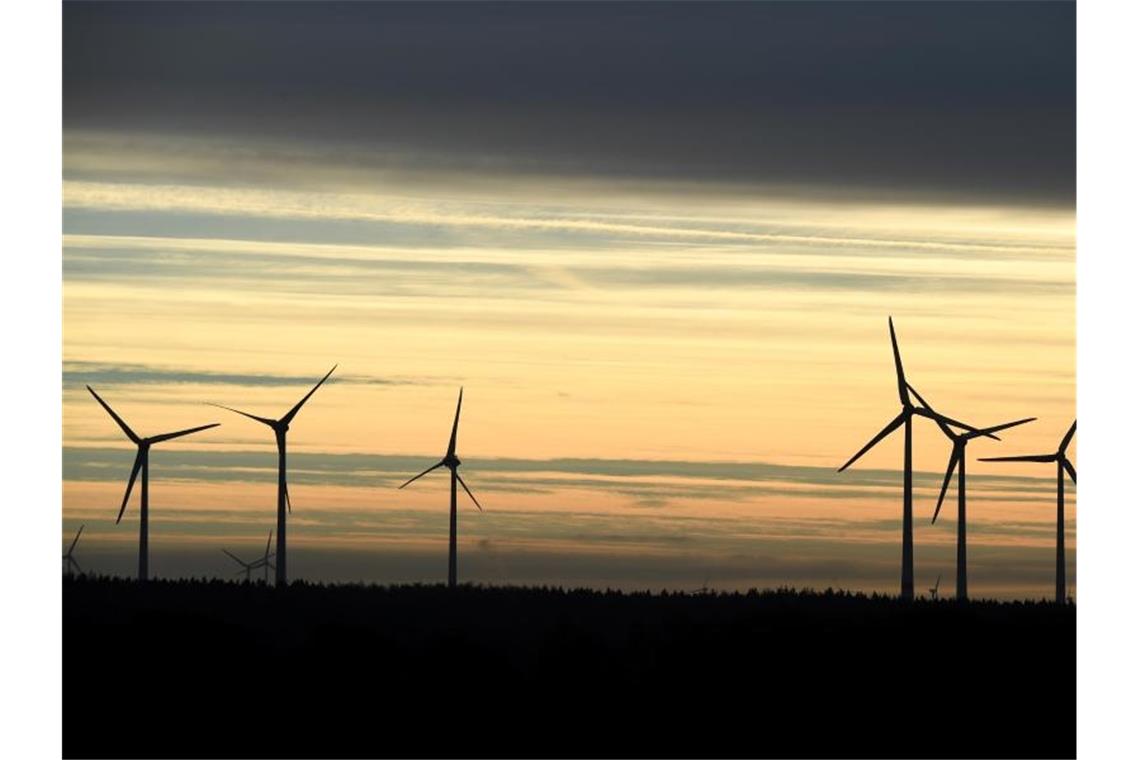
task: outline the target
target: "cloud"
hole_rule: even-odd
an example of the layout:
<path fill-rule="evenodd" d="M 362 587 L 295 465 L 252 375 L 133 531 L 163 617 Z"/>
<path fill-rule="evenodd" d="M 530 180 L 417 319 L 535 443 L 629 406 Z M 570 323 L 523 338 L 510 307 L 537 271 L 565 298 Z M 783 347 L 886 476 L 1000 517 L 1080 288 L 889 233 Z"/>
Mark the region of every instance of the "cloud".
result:
<path fill-rule="evenodd" d="M 543 210 L 504 204 L 430 202 L 381 194 L 313 192 L 193 185 L 111 183 L 70 180 L 64 184 L 64 207 L 68 209 L 126 212 L 172 213 L 322 221 L 350 221 L 423 226 L 596 235 L 696 242 L 727 242 L 757 244 L 788 244 L 848 248 L 1033 253 L 1041 247 L 983 241 L 958 242 L 953 240 L 901 239 L 885 235 L 871 237 L 817 233 L 780 232 L 762 229 L 734 229 L 723 223 L 712 225 L 654 224 L 599 218 L 573 218 L 543 214 Z"/>
<path fill-rule="evenodd" d="M 461 4 L 446 13 L 413 4 L 348 4 L 130 6 L 67 3 L 63 12 L 64 128 L 112 131 L 128 128 L 195 135 L 288 136 L 342 148 L 350 165 L 357 145 L 462 170 L 544 174 L 574 172 L 614 177 L 863 186 L 881 192 L 1011 198 L 1072 205 L 1075 185 L 1075 12 L 1071 3 L 882 4 L 873 12 L 845 3 L 727 3 L 710 8 L 678 3 L 651 10 L 623 4 L 511 4 L 491 12 Z"/>
<path fill-rule="evenodd" d="M 550 266 L 533 260 L 550 258 L 540 254 L 515 265 L 496 261 L 469 261 L 463 253 L 452 260 L 394 251 L 379 260 L 339 254 L 332 245 L 323 255 L 304 256 L 297 253 L 259 252 L 231 253 L 209 250 L 168 250 L 164 239 L 153 239 L 154 251 L 165 251 L 161 256 L 141 257 L 136 247 L 118 248 L 113 236 L 100 248 L 87 235 L 83 246 L 65 248 L 64 275 L 68 281 L 96 281 L 209 282 L 214 287 L 236 288 L 255 283 L 261 292 L 272 284 L 278 287 L 304 286 L 308 291 L 335 288 L 337 293 L 389 293 L 436 295 L 442 277 L 452 284 L 460 274 L 466 287 L 478 289 L 482 297 L 500 297 L 544 291 L 554 293 L 586 290 L 659 289 L 709 290 L 752 289 L 875 292 L 1007 293 L 1072 295 L 1076 287 L 1072 281 L 1024 274 L 971 275 L 955 272 L 858 271 L 855 264 L 846 270 L 813 266 L 809 257 L 798 267 L 760 260 L 744 264 L 714 262 L 679 264 L 658 260 L 650 267 L 621 259 L 605 267 L 568 263 Z"/>
<path fill-rule="evenodd" d="M 62 379 L 65 390 L 74 390 L 83 385 L 106 386 L 147 385 L 178 385 L 183 384 L 264 387 L 295 386 L 310 387 L 320 378 L 309 375 L 291 375 L 260 373 L 231 373 L 184 369 L 133 363 L 106 363 L 87 361 L 64 361 Z M 433 382 L 420 378 L 383 377 L 352 374 L 335 374 L 329 379 L 328 384 L 336 383 L 366 385 L 425 385 Z"/>
<path fill-rule="evenodd" d="M 568 489 L 604 491 L 631 496 L 642 501 L 643 506 L 659 506 L 667 499 L 709 499 L 727 501 L 757 496 L 781 496 L 832 499 L 867 498 L 897 487 L 898 472 L 883 470 L 857 470 L 838 475 L 833 468 L 750 462 L 554 458 L 548 459 L 468 458 L 466 479 L 475 490 L 534 493 Z M 299 484 L 379 487 L 393 484 L 422 469 L 431 456 L 298 452 L 290 454 L 290 480 Z M 275 458 L 267 451 L 171 450 L 152 452 L 152 460 L 166 478 L 201 482 L 271 482 L 276 478 Z M 123 448 L 64 446 L 63 453 L 64 481 L 121 481 L 120 467 L 129 467 L 131 453 Z M 976 474 L 970 479 L 974 501 L 1031 499 L 1050 488 L 1050 478 Z M 941 484 L 942 473 L 915 472 L 915 487 L 921 492 L 936 493 Z"/>

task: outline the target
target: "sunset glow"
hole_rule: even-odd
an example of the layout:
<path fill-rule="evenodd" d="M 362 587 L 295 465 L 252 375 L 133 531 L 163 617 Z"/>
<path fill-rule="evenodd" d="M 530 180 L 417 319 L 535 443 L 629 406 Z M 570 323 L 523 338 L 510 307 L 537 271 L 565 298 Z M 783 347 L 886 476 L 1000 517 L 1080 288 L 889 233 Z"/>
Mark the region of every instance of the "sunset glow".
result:
<path fill-rule="evenodd" d="M 92 105 L 76 90 L 65 122 L 63 245 L 64 537 L 85 523 L 85 568 L 128 575 L 136 551 L 137 506 L 114 525 L 134 449 L 83 387 L 90 384 L 141 434 L 219 421 L 222 426 L 154 451 L 151 462 L 151 561 L 155 575 L 231 575 L 221 548 L 255 553 L 275 521 L 275 457 L 271 432 L 208 401 L 277 417 L 336 363 L 339 369 L 297 417 L 290 431 L 291 574 L 311 580 L 440 581 L 446 568 L 447 485 L 441 476 L 400 492 L 395 486 L 441 457 L 459 387 L 466 389 L 458 444 L 466 478 L 486 512 L 461 504 L 459 565 L 465 582 L 662 588 L 808 586 L 897 591 L 899 566 L 901 433 L 839 475 L 836 469 L 898 412 L 886 317 L 893 315 L 909 379 L 941 411 L 982 427 L 1032 415 L 1039 420 L 969 447 L 971 590 L 982 596 L 1046 597 L 1053 581 L 1055 479 L 1050 467 L 976 462 L 979 456 L 1053 451 L 1075 416 L 1075 218 L 1071 198 L 1032 191 L 969 192 L 952 173 L 920 183 L 898 168 L 881 183 L 809 171 L 765 173 L 637 171 L 559 154 L 437 142 L 435 129 L 416 143 L 414 106 L 378 100 L 374 108 L 393 111 L 391 132 L 261 134 L 246 126 L 177 124 Z M 954 574 L 954 510 L 929 525 L 950 447 L 933 423 L 916 420 L 916 585 Z M 1069 582 L 1075 590 L 1075 513 L 1068 513 Z M 665 126 L 644 115 L 646 142 Z"/>

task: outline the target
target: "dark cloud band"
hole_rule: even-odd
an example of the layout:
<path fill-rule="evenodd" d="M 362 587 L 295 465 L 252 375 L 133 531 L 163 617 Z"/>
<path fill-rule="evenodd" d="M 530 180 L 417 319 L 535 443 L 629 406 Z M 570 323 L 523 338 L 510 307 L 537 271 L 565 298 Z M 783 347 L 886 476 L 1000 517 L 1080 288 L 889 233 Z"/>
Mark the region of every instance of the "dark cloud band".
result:
<path fill-rule="evenodd" d="M 1064 2 L 980 3 L 816 3 L 424 3 L 67 3 L 64 7 L 64 129 L 287 137 L 319 145 L 367 146 L 394 155 L 416 154 L 436 166 L 541 174 L 583 173 L 606 176 L 867 187 L 876 192 L 921 193 L 1071 205 L 1075 195 L 1075 4 Z"/>

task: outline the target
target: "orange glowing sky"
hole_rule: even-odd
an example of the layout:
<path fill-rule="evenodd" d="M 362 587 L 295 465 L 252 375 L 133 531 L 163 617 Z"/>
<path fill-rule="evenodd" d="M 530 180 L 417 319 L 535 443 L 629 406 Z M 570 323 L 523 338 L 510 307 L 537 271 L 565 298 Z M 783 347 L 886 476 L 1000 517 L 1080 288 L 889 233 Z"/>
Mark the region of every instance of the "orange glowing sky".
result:
<path fill-rule="evenodd" d="M 294 135 L 166 125 L 139 104 L 133 127 L 84 117 L 92 84 L 66 78 L 65 89 L 63 260 L 64 539 L 84 523 L 85 570 L 131 573 L 137 508 L 113 524 L 132 459 L 132 447 L 84 389 L 88 382 L 140 433 L 158 433 L 215 421 L 222 427 L 156 448 L 151 464 L 151 566 L 158 575 L 232 573 L 219 548 L 256 553 L 275 518 L 273 441 L 267 430 L 205 401 L 278 417 L 335 363 L 340 368 L 298 416 L 291 429 L 291 574 L 315 580 L 439 581 L 446 563 L 446 479 L 432 477 L 402 492 L 395 485 L 442 456 L 459 386 L 466 388 L 459 443 L 465 478 L 487 510 L 460 514 L 460 577 L 473 582 L 737 588 L 786 584 L 897 590 L 901 435 L 891 437 L 843 475 L 836 468 L 898 412 L 886 317 L 893 314 L 909 379 L 939 410 L 981 426 L 1033 415 L 1038 421 L 970 446 L 972 587 L 989 596 L 1043 596 L 1052 592 L 1054 474 L 1047 466 L 979 464 L 975 457 L 1053 451 L 1075 415 L 1075 211 L 1066 199 L 999 193 L 909 191 L 901 178 L 888 191 L 858 183 L 725 178 L 682 172 L 664 178 L 541 162 L 452 161 L 396 140 L 372 145 Z M 953 583 L 954 509 L 928 524 L 950 448 L 935 427 L 919 420 L 916 438 L 916 584 Z M 1069 562 L 1075 564 L 1075 509 L 1069 508 Z"/>

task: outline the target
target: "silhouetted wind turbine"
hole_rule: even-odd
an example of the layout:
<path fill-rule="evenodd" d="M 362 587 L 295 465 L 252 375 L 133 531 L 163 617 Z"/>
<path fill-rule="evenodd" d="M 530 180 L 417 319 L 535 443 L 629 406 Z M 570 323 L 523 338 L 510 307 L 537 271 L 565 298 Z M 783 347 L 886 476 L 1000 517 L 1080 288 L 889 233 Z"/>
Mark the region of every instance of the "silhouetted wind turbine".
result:
<path fill-rule="evenodd" d="M 903 516 L 901 598 L 908 601 L 914 598 L 913 564 L 912 469 L 912 417 L 916 414 L 934 419 L 940 418 L 949 424 L 971 431 L 975 429 L 953 419 L 939 415 L 928 409 L 915 406 L 909 396 L 907 383 L 892 320 L 889 316 L 888 322 L 894 359 L 899 400 L 902 408 L 899 414 L 893 419 L 837 471 L 842 472 L 883 439 L 900 426 L 904 426 L 903 495 Z"/>
<path fill-rule="evenodd" d="M 930 593 L 932 599 L 937 600 L 938 596 L 939 585 L 940 585 L 941 574 L 938 575 L 935 586 L 929 589 Z"/>
<path fill-rule="evenodd" d="M 968 599 L 967 578 L 967 552 L 966 471 L 966 462 L 965 453 L 967 444 L 975 438 L 994 433 L 1035 420 L 1037 418 L 1025 418 L 975 431 L 956 432 L 941 419 L 936 417 L 935 422 L 952 444 L 952 450 L 934 514 L 931 523 L 936 521 L 954 471 L 958 471 L 957 495 L 958 505 L 957 532 L 956 597 L 960 602 Z M 909 382 L 908 387 L 926 408 L 934 411 L 932 407 Z"/>
<path fill-rule="evenodd" d="M 140 509 L 139 565 L 138 579 L 145 582 L 148 578 L 148 493 L 149 453 L 151 445 L 219 426 L 218 422 L 192 428 L 140 439 L 130 428 L 90 386 L 86 386 L 89 391 L 117 423 L 130 440 L 138 446 L 138 452 L 130 476 L 126 491 L 116 522 L 120 522 L 128 502 L 136 478 L 141 470 Z"/>
<path fill-rule="evenodd" d="M 437 463 L 399 486 L 401 489 L 423 476 L 440 467 L 447 467 L 451 472 L 450 505 L 450 527 L 448 577 L 448 586 L 454 588 L 457 582 L 457 555 L 456 540 L 457 518 L 457 497 L 456 482 L 461 485 L 478 509 L 482 511 L 481 507 L 466 484 L 458 474 L 458 467 L 462 464 L 456 455 L 457 432 L 463 393 L 462 387 L 459 393 L 457 407 L 450 439 L 445 457 Z"/>
<path fill-rule="evenodd" d="M 277 539 L 275 577 L 277 585 L 284 587 L 287 583 L 286 526 L 286 507 L 291 513 L 286 480 L 286 436 L 290 423 L 305 403 L 336 369 L 336 364 L 301 400 L 280 419 L 274 419 L 258 416 L 229 407 L 217 404 L 211 404 L 237 413 L 266 425 L 274 430 L 278 452 Z"/>
<path fill-rule="evenodd" d="M 274 564 L 269 562 L 269 558 L 275 555 L 270 553 L 269 549 L 271 544 L 273 531 L 271 529 L 267 538 L 267 542 L 263 557 L 254 563 L 255 568 L 259 566 L 264 568 L 264 582 L 268 585 L 268 573 L 270 569 L 277 570 Z"/>
<path fill-rule="evenodd" d="M 251 578 L 251 571 L 263 567 L 265 568 L 265 576 L 264 580 L 267 585 L 268 581 L 268 569 L 275 567 L 269 562 L 269 558 L 274 555 L 269 550 L 272 538 L 272 529 L 267 540 L 264 555 L 251 563 L 245 562 L 232 553 L 225 549 L 221 549 L 225 554 L 240 564 L 244 568 L 236 573 L 239 574 L 245 571 L 247 584 Z"/>
<path fill-rule="evenodd" d="M 69 548 L 62 558 L 67 564 L 67 573 L 70 578 L 72 574 L 73 567 L 76 571 L 83 572 L 78 562 L 74 559 L 73 554 L 74 549 L 85 526 L 82 524 Z"/>
<path fill-rule="evenodd" d="M 245 562 L 227 550 L 225 549 L 220 550 L 242 566 L 243 570 L 239 570 L 236 574 L 245 573 L 245 579 L 248 584 L 251 579 L 251 572 L 254 568 L 254 564 Z"/>
<path fill-rule="evenodd" d="M 981 458 L 979 461 L 1055 462 L 1057 478 L 1057 522 L 1056 545 L 1056 603 L 1063 604 L 1066 599 L 1066 579 L 1064 529 L 1064 476 L 1067 472 L 1075 484 L 1077 479 L 1076 469 L 1067 457 L 1066 450 L 1075 432 L 1077 424 L 1075 420 L 1063 438 L 1056 452 L 1048 454 Z"/>

